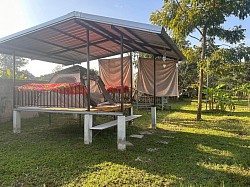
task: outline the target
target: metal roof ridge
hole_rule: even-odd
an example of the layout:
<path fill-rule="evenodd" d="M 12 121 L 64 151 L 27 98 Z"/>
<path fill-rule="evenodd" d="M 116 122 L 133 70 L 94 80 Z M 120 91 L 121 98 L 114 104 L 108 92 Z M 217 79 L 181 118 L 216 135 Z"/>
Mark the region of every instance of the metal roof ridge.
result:
<path fill-rule="evenodd" d="M 162 27 L 159 26 L 142 23 L 131 21 L 121 20 L 123 19 L 112 18 L 101 16 L 84 13 L 76 11 L 74 11 L 67 14 L 51 20 L 37 25 L 21 31 L 8 35 L 4 37 L 0 38 L 0 44 L 9 40 L 14 39 L 21 36 L 46 28 L 52 25 L 54 25 L 68 20 L 76 18 L 83 19 L 90 21 L 95 21 L 101 23 L 115 25 L 123 27 L 129 27 L 129 28 L 141 30 L 150 32 L 161 33 L 161 31 Z"/>
<path fill-rule="evenodd" d="M 85 19 L 89 21 L 94 21 L 106 24 L 114 25 L 124 27 L 128 27 L 133 29 L 137 29 L 145 31 L 160 33 L 161 33 L 161 31 L 162 27 L 155 25 L 143 23 L 138 22 L 134 21 L 130 21 L 121 19 L 114 18 L 103 16 L 96 15 L 84 13 L 76 11 L 72 11 L 74 12 L 70 12 L 77 18 L 81 19 Z"/>

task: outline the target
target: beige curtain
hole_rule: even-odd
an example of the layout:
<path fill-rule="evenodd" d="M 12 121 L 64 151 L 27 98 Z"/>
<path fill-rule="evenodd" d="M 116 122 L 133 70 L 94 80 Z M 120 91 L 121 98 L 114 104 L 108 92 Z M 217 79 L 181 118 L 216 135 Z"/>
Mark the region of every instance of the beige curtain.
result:
<path fill-rule="evenodd" d="M 178 85 L 178 69 L 176 61 L 162 61 L 156 60 L 156 96 L 179 96 Z M 139 58 L 138 63 L 138 74 L 137 87 L 138 91 L 152 95 L 154 94 L 154 63 L 153 59 L 151 59 Z"/>
<path fill-rule="evenodd" d="M 100 59 L 99 62 L 99 73 L 101 78 L 105 85 L 106 86 L 116 87 L 121 85 L 121 62 L 120 58 L 114 58 L 112 59 Z M 131 86 L 130 75 L 131 68 L 130 65 L 130 58 L 129 56 L 123 58 L 123 63 L 124 69 L 123 67 L 124 75 L 123 73 L 124 81 L 124 86 Z"/>

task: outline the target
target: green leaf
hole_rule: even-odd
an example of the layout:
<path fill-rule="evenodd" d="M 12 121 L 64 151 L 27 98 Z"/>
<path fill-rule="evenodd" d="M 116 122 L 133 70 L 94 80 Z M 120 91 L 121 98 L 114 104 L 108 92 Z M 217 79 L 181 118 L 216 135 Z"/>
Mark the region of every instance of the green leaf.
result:
<path fill-rule="evenodd" d="M 8 78 L 11 78 L 12 74 L 10 69 L 7 69 L 7 74 Z"/>

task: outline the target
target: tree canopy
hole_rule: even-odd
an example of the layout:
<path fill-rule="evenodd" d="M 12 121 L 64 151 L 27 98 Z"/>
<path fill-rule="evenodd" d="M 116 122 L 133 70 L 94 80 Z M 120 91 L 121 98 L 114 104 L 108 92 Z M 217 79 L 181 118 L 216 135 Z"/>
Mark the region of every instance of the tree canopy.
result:
<path fill-rule="evenodd" d="M 0 54 L 0 77 L 3 78 L 12 78 L 13 76 L 13 56 L 4 54 Z M 19 79 L 35 79 L 35 76 L 31 74 L 28 70 L 22 69 L 28 62 L 28 60 L 24 58 L 18 57 L 16 57 L 16 78 Z"/>
<path fill-rule="evenodd" d="M 236 58 L 235 62 L 249 61 L 248 57 L 242 58 L 238 52 L 239 56 L 234 56 L 231 50 L 236 50 L 240 48 L 232 49 L 221 49 L 221 47 L 216 46 L 216 41 L 221 40 L 230 44 L 236 44 L 241 42 L 245 37 L 244 33 L 245 29 L 240 26 L 242 25 L 236 25 L 232 28 L 224 28 L 224 24 L 229 16 L 234 16 L 240 19 L 244 19 L 250 15 L 250 0 L 213 0 L 209 1 L 201 0 L 165 0 L 162 8 L 152 13 L 150 18 L 153 23 L 165 27 L 170 34 L 182 49 L 187 58 L 187 61 L 191 60 L 197 63 L 197 67 L 200 68 L 198 87 L 199 85 L 198 98 L 198 106 L 197 119 L 201 120 L 202 98 L 203 76 L 203 71 L 208 69 L 209 62 L 216 63 L 216 57 L 219 53 L 226 57 L 227 55 L 231 56 L 230 61 Z M 200 46 L 193 47 L 187 46 L 185 41 L 188 36 L 198 40 Z M 229 60 L 221 59 L 217 60 L 217 66 L 220 66 L 222 61 L 227 62 Z M 249 50 L 243 45 L 241 45 L 242 49 Z"/>

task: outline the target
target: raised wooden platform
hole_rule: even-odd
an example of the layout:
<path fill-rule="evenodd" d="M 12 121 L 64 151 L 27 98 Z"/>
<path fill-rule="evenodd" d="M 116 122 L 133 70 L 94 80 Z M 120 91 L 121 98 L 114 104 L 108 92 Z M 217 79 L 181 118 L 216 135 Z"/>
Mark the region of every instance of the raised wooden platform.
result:
<path fill-rule="evenodd" d="M 79 114 L 88 114 L 107 115 L 122 115 L 121 111 L 120 113 L 119 111 L 121 106 L 119 105 L 121 104 L 117 104 L 113 105 L 105 105 L 91 108 L 90 111 L 87 111 L 87 108 L 67 108 L 49 107 L 19 107 L 13 110 L 18 111 L 25 111 L 36 112 L 55 113 L 60 113 Z M 132 106 L 132 104 L 124 104 L 124 108 L 127 109 L 131 108 Z M 119 112 L 116 112 L 117 111 Z"/>
<path fill-rule="evenodd" d="M 93 109 L 93 111 L 97 110 L 95 111 L 104 111 L 109 112 L 116 111 L 120 110 L 121 106 L 120 104 L 116 104 L 114 105 L 108 105 L 98 106 L 91 109 L 91 112 Z M 132 107 L 134 105 L 130 104 L 124 104 L 123 107 L 124 105 L 124 109 L 128 109 Z"/>
<path fill-rule="evenodd" d="M 16 133 L 20 133 L 21 131 L 21 111 L 41 112 L 48 113 L 54 113 L 77 114 L 83 114 L 84 116 L 84 143 L 87 144 L 91 144 L 92 142 L 92 131 L 95 130 L 102 130 L 113 126 L 117 126 L 117 145 L 119 150 L 125 150 L 126 148 L 126 121 L 130 121 L 137 118 L 141 116 L 142 115 L 133 115 L 125 117 L 124 113 L 119 112 L 122 105 L 118 104 L 114 104 L 116 105 L 104 105 L 93 108 L 89 111 L 88 112 L 86 108 L 60 108 L 54 107 L 56 108 L 50 107 L 18 107 L 13 110 L 13 132 Z M 93 117 L 94 115 L 98 115 L 117 116 L 117 120 L 112 121 L 110 122 L 95 126 L 93 126 Z M 129 109 L 130 109 L 130 114 L 133 114 L 133 109 L 131 104 L 124 104 L 124 108 Z"/>

